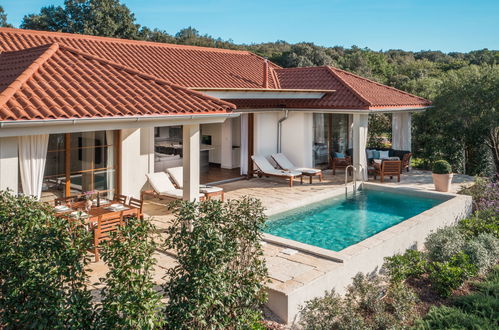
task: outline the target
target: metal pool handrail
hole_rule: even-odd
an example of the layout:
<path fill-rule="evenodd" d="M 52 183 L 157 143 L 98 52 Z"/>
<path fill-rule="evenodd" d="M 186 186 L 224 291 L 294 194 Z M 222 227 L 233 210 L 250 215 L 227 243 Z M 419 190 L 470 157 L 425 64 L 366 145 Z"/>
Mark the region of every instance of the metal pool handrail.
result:
<path fill-rule="evenodd" d="M 345 193 L 347 196 L 348 190 L 347 184 L 348 182 L 348 169 L 351 167 L 353 170 L 353 189 L 354 195 L 357 190 L 357 167 L 356 167 L 353 165 L 348 165 L 345 169 Z M 363 171 L 364 171 L 365 167 L 361 164 L 359 164 L 358 167 Z M 364 177 L 364 175 L 362 175 L 361 178 L 361 183 L 365 182 Z"/>

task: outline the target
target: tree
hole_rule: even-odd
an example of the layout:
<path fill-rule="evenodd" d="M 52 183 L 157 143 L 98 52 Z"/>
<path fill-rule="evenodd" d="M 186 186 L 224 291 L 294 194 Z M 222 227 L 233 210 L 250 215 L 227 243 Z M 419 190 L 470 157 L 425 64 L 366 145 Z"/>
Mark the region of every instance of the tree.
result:
<path fill-rule="evenodd" d="M 129 219 L 119 232 L 113 235 L 108 244 L 103 247 L 102 252 L 103 259 L 109 267 L 109 271 L 102 280 L 105 285 L 101 291 L 102 298 L 99 322 L 99 327 L 106 329 L 151 329 L 159 328 L 163 325 L 162 312 L 163 305 L 161 301 L 162 295 L 154 289 L 153 272 L 156 262 L 154 255 L 157 246 L 152 235 L 156 232 L 156 228 L 149 220 L 139 219 Z"/>
<path fill-rule="evenodd" d="M 2 6 L 0 6 L 0 27 L 14 27 L 11 24 L 7 23 L 7 15 L 4 10 Z"/>
<path fill-rule="evenodd" d="M 94 315 L 90 292 L 86 287 L 88 276 L 85 269 L 89 262 L 86 251 L 91 242 L 91 236 L 84 224 L 75 219 L 71 223 L 68 219 L 54 216 L 52 207 L 25 196 L 14 196 L 10 191 L 1 191 L 0 196 L 0 328 L 11 329 L 45 328 L 50 329 L 57 328 L 86 329 L 92 327 Z"/>
<path fill-rule="evenodd" d="M 463 69 L 450 71 L 445 76 L 440 85 L 434 101 L 435 108 L 420 116 L 416 125 L 415 136 L 420 145 L 452 163 L 454 168 L 471 175 L 484 174 L 491 170 L 489 164 L 494 164 L 494 171 L 499 174 L 499 115 L 498 111 L 499 103 L 499 65 L 472 66 Z"/>
<path fill-rule="evenodd" d="M 266 220 L 260 200 L 244 198 L 223 203 L 216 201 L 208 201 L 200 203 L 180 202 L 172 209 L 176 217 L 172 224 L 167 230 L 165 249 L 176 251 L 178 266 L 169 269 L 167 275 L 168 281 L 164 287 L 168 297 L 168 302 L 165 310 L 166 320 L 169 328 L 180 329 L 232 329 L 252 328 L 260 322 L 262 317 L 260 309 L 266 298 L 264 287 L 267 274 L 260 243 L 261 237 L 261 228 Z"/>
<path fill-rule="evenodd" d="M 121 4 L 119 0 L 65 0 L 64 7 L 58 6 L 50 6 L 41 8 L 40 14 L 31 14 L 24 16 L 21 28 L 39 30 L 54 31 L 112 37 L 132 39 L 137 39 L 139 35 L 139 25 L 135 24 L 135 17 L 125 5 Z"/>

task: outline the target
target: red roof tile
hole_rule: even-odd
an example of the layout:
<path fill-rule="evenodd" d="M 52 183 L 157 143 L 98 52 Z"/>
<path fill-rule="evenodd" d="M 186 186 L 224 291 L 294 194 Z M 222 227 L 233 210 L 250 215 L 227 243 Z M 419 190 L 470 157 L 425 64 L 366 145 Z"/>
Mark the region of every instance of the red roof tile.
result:
<path fill-rule="evenodd" d="M 425 99 L 397 89 L 381 84 L 346 71 L 331 67 L 324 66 L 318 67 L 275 69 L 282 88 L 323 89 L 332 89 L 337 91 L 318 100 L 294 101 L 291 106 L 311 108 L 352 109 L 402 108 L 413 108 L 430 106 L 431 102 Z"/>
<path fill-rule="evenodd" d="M 228 88 L 257 89 L 263 86 L 264 59 L 246 51 L 237 51 L 203 47 L 187 46 L 61 33 L 4 28 L 0 28 L 0 50 L 7 51 L 19 50 L 55 42 L 150 75 L 185 87 L 206 88 Z M 369 109 L 392 108 L 419 108 L 429 106 L 430 101 L 378 83 L 339 69 L 328 67 L 282 68 L 269 62 L 270 69 L 268 74 L 269 88 L 337 90 L 336 92 L 325 96 L 321 99 L 294 100 L 229 100 L 240 108 L 272 108 L 276 107 L 322 109 Z"/>
<path fill-rule="evenodd" d="M 63 33 L 4 28 L 0 28 L 0 51 L 15 51 L 55 42 L 123 65 L 185 87 L 214 87 L 237 88 L 263 88 L 264 59 L 250 52 L 201 47 L 139 41 Z M 275 75 L 269 69 L 269 88 L 278 88 L 278 84 L 275 80 Z M 278 68 L 276 64 L 270 63 L 271 67 Z"/>
<path fill-rule="evenodd" d="M 188 114 L 228 113 L 235 108 L 233 104 L 210 97 L 138 71 L 59 44 L 55 43 L 17 51 L 0 53 L 0 121 L 29 120 L 97 118 L 133 116 L 148 116 Z"/>

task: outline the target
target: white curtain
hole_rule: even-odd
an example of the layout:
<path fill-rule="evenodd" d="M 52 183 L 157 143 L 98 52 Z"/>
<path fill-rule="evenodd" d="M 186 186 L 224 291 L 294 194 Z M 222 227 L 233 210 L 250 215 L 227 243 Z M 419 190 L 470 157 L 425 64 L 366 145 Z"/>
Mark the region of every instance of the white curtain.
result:
<path fill-rule="evenodd" d="M 43 178 L 45 168 L 47 153 L 49 134 L 43 134 L 45 135 L 22 136 L 18 138 L 19 154 L 19 160 L 21 180 L 23 193 L 40 199 L 42 190 Z"/>
<path fill-rule="evenodd" d="M 412 117 L 411 113 L 404 112 L 400 113 L 392 113 L 392 148 L 399 150 L 406 150 L 411 151 L 411 139 Z"/>
<path fill-rule="evenodd" d="M 241 152 L 240 159 L 240 171 L 241 175 L 246 175 L 248 172 L 248 114 L 242 114 L 240 117 L 241 128 L 240 131 L 241 135 L 240 152 Z"/>
<path fill-rule="evenodd" d="M 112 145 L 107 147 L 107 162 L 106 167 L 110 167 L 110 164 L 114 164 L 117 160 L 114 160 L 114 150 L 113 145 L 115 148 L 114 143 L 114 131 L 110 130 L 109 130 L 107 131 L 106 132 L 106 144 L 108 145 Z M 107 170 L 106 176 L 107 182 L 107 189 L 112 189 L 116 186 L 114 186 L 115 178 L 115 171 L 113 170 Z M 108 194 L 108 199 L 112 200 L 114 196 L 114 192 L 110 191 Z M 112 166 L 115 167 L 117 166 Z"/>
<path fill-rule="evenodd" d="M 368 121 L 369 115 L 365 114 L 354 114 L 353 117 L 353 164 L 358 170 L 359 177 L 366 181 L 368 180 L 367 171 L 367 165 L 366 148 L 368 136 Z"/>

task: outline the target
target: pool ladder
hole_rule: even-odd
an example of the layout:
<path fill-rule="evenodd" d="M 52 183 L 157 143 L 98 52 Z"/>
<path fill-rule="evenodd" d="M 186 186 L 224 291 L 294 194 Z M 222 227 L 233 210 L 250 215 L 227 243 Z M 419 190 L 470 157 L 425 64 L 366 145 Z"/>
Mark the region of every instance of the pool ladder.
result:
<path fill-rule="evenodd" d="M 345 169 L 345 194 L 347 197 L 348 191 L 348 172 L 349 168 L 352 168 L 353 172 L 353 193 L 355 194 L 357 190 L 357 167 L 356 167 L 353 165 L 348 165 Z M 363 172 L 364 168 L 361 164 L 360 164 L 359 163 L 358 168 L 362 169 Z M 363 174 L 361 177 L 361 185 L 364 181 Z"/>

